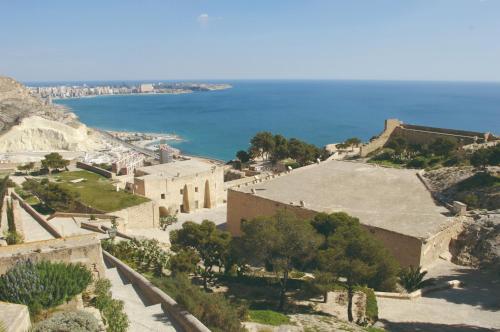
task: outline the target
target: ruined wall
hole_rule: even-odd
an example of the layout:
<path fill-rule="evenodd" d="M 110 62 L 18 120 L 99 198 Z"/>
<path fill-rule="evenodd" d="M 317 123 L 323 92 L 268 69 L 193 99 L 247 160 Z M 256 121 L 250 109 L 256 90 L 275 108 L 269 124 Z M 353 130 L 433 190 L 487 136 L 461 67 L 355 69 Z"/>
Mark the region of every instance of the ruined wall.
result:
<path fill-rule="evenodd" d="M 284 209 L 292 212 L 300 218 L 309 219 L 315 216 L 318 212 L 295 205 L 284 204 L 254 195 L 249 193 L 245 193 L 229 189 L 228 192 L 227 223 L 228 231 L 234 236 L 241 236 L 241 219 L 250 220 L 259 216 L 271 216 L 275 214 L 278 209 Z M 388 250 L 395 258 L 401 266 L 418 266 L 421 264 L 422 240 L 394 232 L 379 228 L 361 224 L 371 233 L 380 240 Z"/>
<path fill-rule="evenodd" d="M 96 277 L 104 277 L 104 267 L 100 242 L 95 234 L 85 235 L 27 243 L 4 247 L 0 247 L 0 275 L 3 274 L 19 261 L 29 259 L 37 261 L 40 260 L 59 261 L 63 262 L 80 263 L 84 265 L 92 271 Z"/>
<path fill-rule="evenodd" d="M 159 209 L 157 204 L 153 201 L 149 201 L 144 203 L 109 213 L 109 215 L 119 217 L 120 229 L 123 223 L 124 230 L 128 229 L 143 228 L 150 228 L 159 227 Z"/>

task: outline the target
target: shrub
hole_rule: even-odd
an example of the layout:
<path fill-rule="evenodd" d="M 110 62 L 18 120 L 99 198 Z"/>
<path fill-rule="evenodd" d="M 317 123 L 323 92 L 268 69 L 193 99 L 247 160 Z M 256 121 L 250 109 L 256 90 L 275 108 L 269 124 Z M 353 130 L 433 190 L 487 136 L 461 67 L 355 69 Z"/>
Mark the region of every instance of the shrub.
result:
<path fill-rule="evenodd" d="M 366 317 L 370 322 L 374 322 L 378 320 L 378 307 L 377 300 L 375 295 L 374 290 L 368 287 L 359 287 L 358 290 L 364 292 L 366 296 Z"/>
<path fill-rule="evenodd" d="M 76 295 L 82 292 L 89 284 L 92 278 L 91 272 L 81 265 L 77 264 L 55 263 L 45 261 L 34 263 L 30 261 L 24 261 L 17 264 L 6 273 L 0 277 L 0 300 L 15 303 L 27 305 L 31 313 L 35 314 L 41 309 L 51 308 L 71 299 Z"/>
<path fill-rule="evenodd" d="M 428 271 L 421 271 L 421 267 L 416 268 L 412 266 L 409 267 L 401 270 L 399 277 L 401 284 L 408 292 L 412 292 L 416 290 L 420 289 L 432 283 L 432 281 L 428 279 L 429 280 L 423 280 Z"/>
<path fill-rule="evenodd" d="M 90 313 L 83 311 L 67 311 L 54 314 L 52 317 L 36 324 L 33 329 L 33 332 L 99 332 L 100 330 L 98 320 Z"/>
<path fill-rule="evenodd" d="M 210 294 L 205 292 L 197 286 L 193 285 L 185 275 L 177 274 L 172 277 L 165 277 L 153 280 L 154 284 L 174 298 L 179 304 L 200 320 L 213 331 L 236 332 L 244 331 L 239 319 L 245 319 L 247 315 L 247 309 L 243 306 L 236 307 L 229 302 L 222 294 Z"/>
<path fill-rule="evenodd" d="M 5 239 L 8 245 L 14 245 L 23 243 L 24 239 L 22 235 L 16 231 L 5 231 L 4 233 Z"/>
<path fill-rule="evenodd" d="M 290 323 L 290 318 L 284 314 L 271 310 L 250 310 L 249 313 L 250 320 L 258 323 L 277 326 Z"/>
<path fill-rule="evenodd" d="M 169 257 L 165 250 L 161 248 L 157 240 L 149 240 L 151 239 L 139 240 L 134 239 L 129 241 L 122 241 L 115 243 L 110 240 L 103 241 L 102 245 L 103 249 L 120 259 L 125 261 L 141 272 L 152 272 L 156 276 L 161 276 L 163 269 L 167 267 Z"/>
<path fill-rule="evenodd" d="M 99 309 L 104 319 L 108 326 L 107 331 L 110 332 L 126 332 L 129 325 L 128 317 L 124 311 L 123 302 L 119 300 L 113 299 L 110 291 L 111 285 L 110 281 L 107 279 L 99 279 L 95 284 L 95 289 L 94 291 L 96 296 L 94 300 L 94 304 L 97 309 Z"/>
<path fill-rule="evenodd" d="M 417 157 L 413 159 L 412 159 L 407 163 L 407 167 L 414 168 L 423 168 L 427 167 L 427 160 L 423 157 Z"/>

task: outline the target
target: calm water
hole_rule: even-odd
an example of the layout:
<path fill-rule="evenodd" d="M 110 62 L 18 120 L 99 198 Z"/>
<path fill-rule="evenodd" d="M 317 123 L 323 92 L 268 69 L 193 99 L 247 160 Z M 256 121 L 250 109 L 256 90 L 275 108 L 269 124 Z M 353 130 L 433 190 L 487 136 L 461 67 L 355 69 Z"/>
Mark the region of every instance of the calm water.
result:
<path fill-rule="evenodd" d="M 258 131 L 267 130 L 290 137 L 295 137 L 320 145 L 341 141 L 352 136 L 368 139 L 382 130 L 384 119 L 394 117 L 408 123 L 500 133 L 500 84 L 492 83 L 377 82 L 371 81 L 235 81 L 231 90 L 192 93 L 183 95 L 109 96 L 57 101 L 70 107 L 87 125 L 104 129 L 154 132 L 175 133 L 183 137 L 184 141 L 174 145 L 186 153 L 209 156 L 228 160 L 234 157 L 235 151 L 247 148 L 249 139 Z"/>

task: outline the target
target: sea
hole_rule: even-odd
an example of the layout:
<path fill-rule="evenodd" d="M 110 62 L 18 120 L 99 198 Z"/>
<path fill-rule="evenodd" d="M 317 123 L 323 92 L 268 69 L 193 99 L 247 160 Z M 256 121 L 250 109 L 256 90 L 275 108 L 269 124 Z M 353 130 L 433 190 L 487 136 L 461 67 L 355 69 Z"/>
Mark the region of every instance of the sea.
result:
<path fill-rule="evenodd" d="M 223 81 L 234 86 L 227 90 L 175 95 L 162 94 L 146 95 L 102 96 L 90 98 L 56 100 L 72 109 L 86 125 L 102 129 L 175 134 L 181 137 L 181 141 L 169 143 L 187 154 L 205 156 L 225 160 L 234 159 L 236 151 L 248 148 L 250 139 L 256 132 L 265 131 L 281 134 L 289 138 L 295 137 L 320 146 L 340 142 L 350 137 L 358 137 L 366 141 L 383 130 L 385 118 L 397 118 L 406 123 L 439 127 L 488 132 L 500 134 L 500 83 L 431 82 L 371 81 L 276 81 L 267 80 L 263 81 Z"/>

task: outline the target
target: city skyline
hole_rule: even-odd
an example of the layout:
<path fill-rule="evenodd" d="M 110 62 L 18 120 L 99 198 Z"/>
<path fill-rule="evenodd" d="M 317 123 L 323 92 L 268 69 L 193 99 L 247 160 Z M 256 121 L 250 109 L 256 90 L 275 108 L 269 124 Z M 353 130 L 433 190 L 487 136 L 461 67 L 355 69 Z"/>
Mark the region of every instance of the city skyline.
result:
<path fill-rule="evenodd" d="M 14 77 L 24 82 L 83 81 L 238 80 L 261 79 L 464 81 L 500 81 L 500 45 L 496 39 L 500 32 L 500 0 L 467 0 L 407 1 L 403 3 L 386 0 L 363 3 L 359 1 L 304 1 L 235 3 L 226 1 L 193 0 L 180 2 L 168 1 L 150 1 L 143 3 L 124 1 L 69 3 L 58 1 L 43 3 L 32 1 L 0 2 L 0 42 L 4 46 L 0 56 L 0 74 Z"/>

